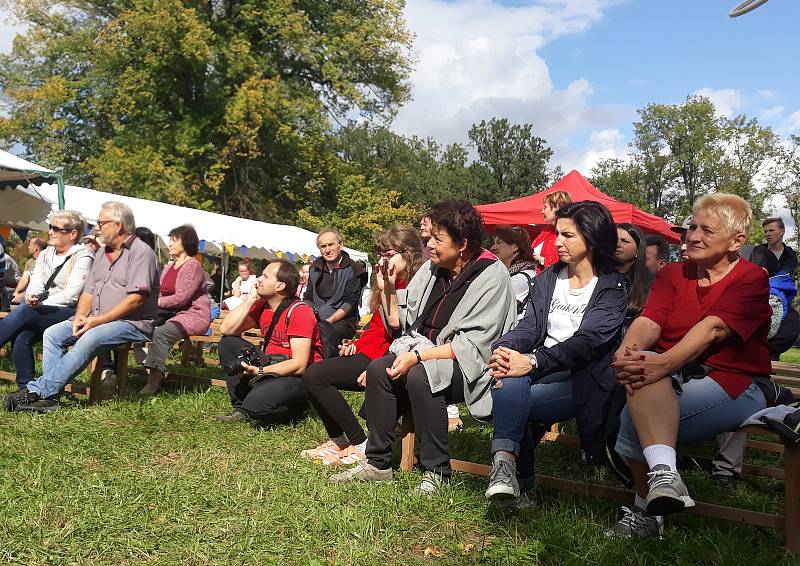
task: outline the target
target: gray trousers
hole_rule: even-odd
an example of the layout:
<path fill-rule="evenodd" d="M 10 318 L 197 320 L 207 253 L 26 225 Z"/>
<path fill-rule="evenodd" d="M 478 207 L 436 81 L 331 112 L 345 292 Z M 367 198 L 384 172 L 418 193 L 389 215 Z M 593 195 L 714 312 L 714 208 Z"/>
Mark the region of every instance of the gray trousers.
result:
<path fill-rule="evenodd" d="M 166 359 L 169 351 L 174 344 L 186 337 L 180 326 L 172 322 L 168 321 L 163 325 L 159 326 L 154 329 L 152 340 L 148 347 L 147 356 L 143 365 L 148 368 L 156 369 L 164 372 L 166 365 Z"/>
<path fill-rule="evenodd" d="M 721 433 L 716 436 L 717 443 L 720 448 L 712 463 L 712 474 L 724 476 L 737 476 L 741 475 L 744 452 L 746 447 L 747 438 L 747 434 L 742 432 L 727 432 Z"/>

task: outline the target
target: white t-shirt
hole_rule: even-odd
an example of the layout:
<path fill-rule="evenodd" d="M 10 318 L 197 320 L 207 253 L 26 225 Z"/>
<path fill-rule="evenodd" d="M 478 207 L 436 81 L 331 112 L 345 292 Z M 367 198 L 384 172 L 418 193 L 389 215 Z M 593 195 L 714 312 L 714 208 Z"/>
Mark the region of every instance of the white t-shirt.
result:
<path fill-rule="evenodd" d="M 251 273 L 246 280 L 242 280 L 241 277 L 238 277 L 234 280 L 233 285 L 234 288 L 238 287 L 241 294 L 239 298 L 243 301 L 247 296 L 248 294 L 252 292 L 255 282 L 257 278 Z"/>
<path fill-rule="evenodd" d="M 574 335 L 580 326 L 586 309 L 598 279 L 594 277 L 587 285 L 579 289 L 569 289 L 568 267 L 564 266 L 559 273 L 551 301 L 547 324 L 547 336 L 544 342 L 544 347 L 551 347 L 566 340 Z"/>

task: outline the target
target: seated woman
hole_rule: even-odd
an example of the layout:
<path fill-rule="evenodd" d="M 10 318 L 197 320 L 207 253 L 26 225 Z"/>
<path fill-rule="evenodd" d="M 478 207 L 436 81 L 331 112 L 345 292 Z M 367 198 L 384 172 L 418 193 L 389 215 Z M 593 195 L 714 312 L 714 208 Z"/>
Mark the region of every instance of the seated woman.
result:
<path fill-rule="evenodd" d="M 628 223 L 617 224 L 618 245 L 615 253 L 621 264 L 619 270 L 625 277 L 627 285 L 628 299 L 624 329 L 628 328 L 634 319 L 638 317 L 644 307 L 653 277 L 647 267 L 646 248 L 646 242 L 645 237 L 641 230 L 632 224 Z"/>
<path fill-rule="evenodd" d="M 529 293 L 530 280 L 536 275 L 536 264 L 533 259 L 533 251 L 529 237 L 526 231 L 521 227 L 497 226 L 495 230 L 494 244 L 491 250 L 504 264 L 508 268 L 517 301 L 517 310 L 520 319 L 524 311 Z"/>
<path fill-rule="evenodd" d="M 332 482 L 392 480 L 391 458 L 397 418 L 411 408 L 420 445 L 420 463 L 425 471 L 418 492 L 432 495 L 452 474 L 449 462 L 446 404 L 465 402 L 473 417 L 485 419 L 491 415 L 491 377 L 488 365 L 492 342 L 512 327 L 516 319 L 515 299 L 507 269 L 489 252 L 480 248 L 483 237 L 481 217 L 467 201 L 445 201 L 434 206 L 430 212 L 432 236 L 428 243 L 432 258 L 420 268 L 405 290 L 397 291 L 388 278 L 383 281 L 386 291 L 392 298 L 391 319 L 399 307 L 399 321 L 405 334 L 393 342 L 389 354 L 370 363 L 367 369 L 366 407 L 369 436 L 366 449 L 367 459 L 348 471 L 331 477 Z"/>
<path fill-rule="evenodd" d="M 172 260 L 162 271 L 158 306 L 159 310 L 153 337 L 143 364 L 148 373 L 147 383 L 139 392 L 144 395 L 153 395 L 159 391 L 165 379 L 164 374 L 168 352 L 175 343 L 190 336 L 205 334 L 210 324 L 210 300 L 205 283 L 205 276 L 201 263 L 193 257 L 198 252 L 199 238 L 194 228 L 188 224 L 173 228 L 169 233 L 170 240 L 169 253 Z"/>
<path fill-rule="evenodd" d="M 0 348 L 13 339 L 12 358 L 15 365 L 17 386 L 22 389 L 34 378 L 35 364 L 33 346 L 41 341 L 44 331 L 51 326 L 69 319 L 75 314 L 75 307 L 82 292 L 95 255 L 79 242 L 86 228 L 86 221 L 79 212 L 65 210 L 53 213 L 50 218 L 48 246 L 38 255 L 23 302 L 0 322 Z"/>
<path fill-rule="evenodd" d="M 616 451 L 629 461 L 635 479 L 636 499 L 610 534 L 656 538 L 662 530 L 661 515 L 678 512 L 694 505 L 676 468 L 676 445 L 698 441 L 735 428 L 751 415 L 764 408 L 767 403 L 759 382 L 768 390 L 771 367 L 767 345 L 770 311 L 767 307 L 769 288 L 767 276 L 763 269 L 739 257 L 738 253 L 747 238 L 752 220 L 751 207 L 738 196 L 718 193 L 704 196 L 695 203 L 687 235 L 687 261 L 667 265 L 658 272 L 644 311 L 632 324 L 615 355 L 614 366 L 628 393 L 628 405 L 622 413 Z"/>
<path fill-rule="evenodd" d="M 521 508 L 534 505 L 534 450 L 549 424 L 576 418 L 583 451 L 588 462 L 599 464 L 605 462 L 603 426 L 607 406 L 616 385 L 616 373 L 610 365 L 625 315 L 626 295 L 623 276 L 617 272 L 619 261 L 616 256 L 617 234 L 610 212 L 600 203 L 584 201 L 561 207 L 556 214 L 558 262 L 532 280 L 530 302 L 525 315 L 516 328 L 495 342 L 490 364 L 496 384 L 492 392 L 494 401 L 493 465 L 486 498 Z"/>
<path fill-rule="evenodd" d="M 232 291 L 231 296 L 223 301 L 223 308 L 227 310 L 232 310 L 245 301 L 250 294 L 255 292 L 254 290 L 257 278 L 253 273 L 253 269 L 249 259 L 244 259 L 238 266 L 237 270 L 239 274 L 232 284 Z"/>
<path fill-rule="evenodd" d="M 422 263 L 422 247 L 416 232 L 410 225 L 396 225 L 375 237 L 375 252 L 379 259 L 370 302 L 372 315 L 362 335 L 352 343 L 340 347 L 340 356 L 326 359 L 312 365 L 306 370 L 303 379 L 310 398 L 328 433 L 329 441 L 314 449 L 302 451 L 301 457 L 314 460 L 321 460 L 326 464 L 346 464 L 355 463 L 365 457 L 367 437 L 353 412 L 339 390 L 362 391 L 365 385 L 365 371 L 370 362 L 385 355 L 400 325 L 395 307 L 394 318 L 390 318 L 392 296 L 387 295 L 384 281 L 388 279 L 390 288 L 403 289 Z"/>

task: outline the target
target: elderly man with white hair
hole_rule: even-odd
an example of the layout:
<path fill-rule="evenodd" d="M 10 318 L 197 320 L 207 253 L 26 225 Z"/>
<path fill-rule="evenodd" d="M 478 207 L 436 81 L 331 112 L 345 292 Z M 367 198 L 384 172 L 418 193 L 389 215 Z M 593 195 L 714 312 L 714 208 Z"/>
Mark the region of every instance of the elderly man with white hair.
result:
<path fill-rule="evenodd" d="M 109 201 L 102 205 L 97 221 L 99 248 L 78 303 L 74 318 L 55 325 L 44 332 L 43 345 L 43 374 L 39 378 L 28 383 L 26 388 L 5 397 L 4 406 L 7 411 L 53 412 L 59 408 L 59 399 L 66 384 L 82 371 L 99 351 L 117 344 L 150 340 L 155 319 L 159 287 L 156 258 L 152 249 L 134 235 L 135 225 L 132 211 L 123 203 Z"/>

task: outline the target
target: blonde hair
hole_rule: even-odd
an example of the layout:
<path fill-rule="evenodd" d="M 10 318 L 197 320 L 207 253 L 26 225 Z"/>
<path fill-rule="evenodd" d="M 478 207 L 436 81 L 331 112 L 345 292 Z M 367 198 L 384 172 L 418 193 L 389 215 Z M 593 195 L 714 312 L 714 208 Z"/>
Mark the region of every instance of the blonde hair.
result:
<path fill-rule="evenodd" d="M 544 196 L 543 202 L 553 208 L 557 209 L 565 205 L 573 203 L 571 197 L 568 192 L 562 191 L 555 191 Z"/>
<path fill-rule="evenodd" d="M 76 230 L 78 234 L 75 240 L 75 244 L 82 238 L 86 230 L 87 223 L 84 217 L 80 212 L 72 210 L 59 210 L 51 214 L 48 221 L 51 223 L 57 219 L 61 219 L 64 220 L 65 224 L 64 228 L 71 230 Z M 46 242 L 44 246 L 39 246 L 42 250 L 46 246 Z"/>
<path fill-rule="evenodd" d="M 744 199 L 737 195 L 722 193 L 706 194 L 696 201 L 692 210 L 693 214 L 702 211 L 719 218 L 723 221 L 725 228 L 730 235 L 743 233 L 746 237 L 749 233 L 753 218 L 752 208 Z"/>

